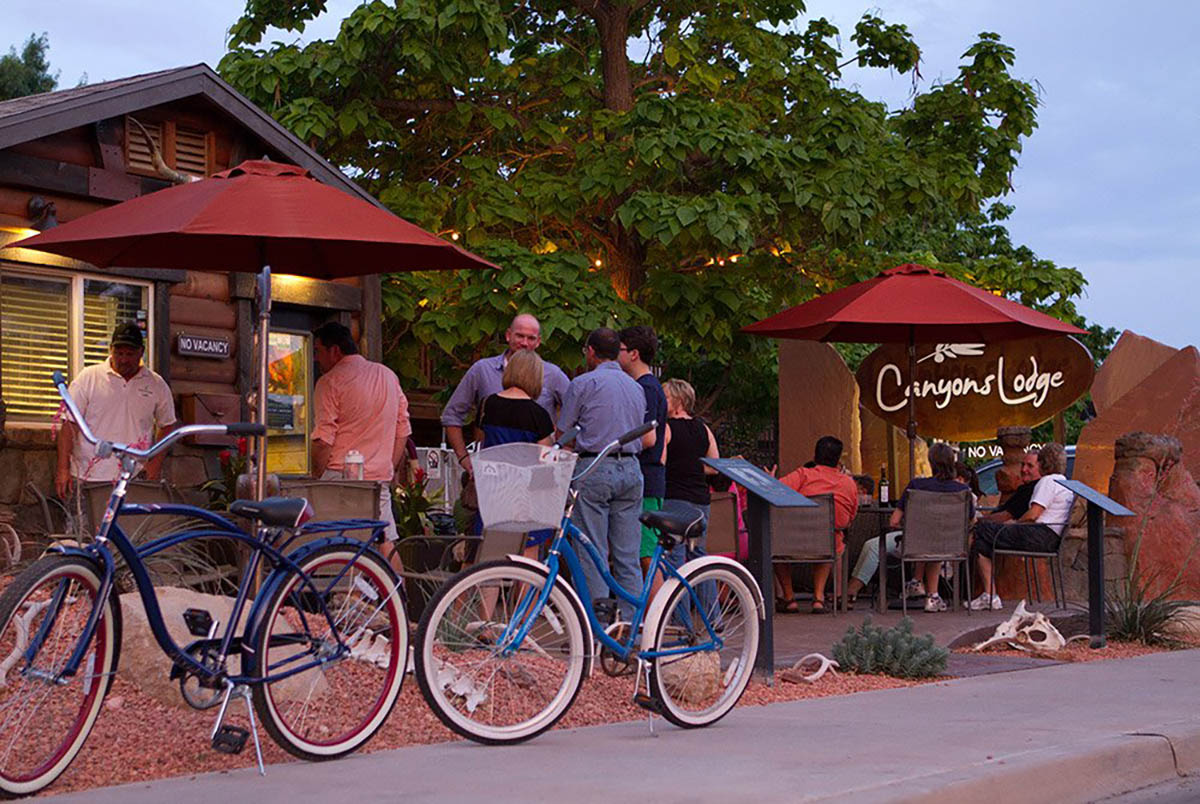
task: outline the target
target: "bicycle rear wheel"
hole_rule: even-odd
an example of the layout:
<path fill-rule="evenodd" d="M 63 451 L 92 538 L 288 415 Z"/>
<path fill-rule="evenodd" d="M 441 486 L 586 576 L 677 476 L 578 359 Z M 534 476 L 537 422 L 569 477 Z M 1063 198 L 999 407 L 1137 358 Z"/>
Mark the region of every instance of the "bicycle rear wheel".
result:
<path fill-rule="evenodd" d="M 111 595 L 75 675 L 60 682 L 59 675 L 74 652 L 98 600 L 101 581 L 99 566 L 87 558 L 72 556 L 49 556 L 36 562 L 15 579 L 0 597 L 0 712 L 0 794 L 8 798 L 29 795 L 47 787 L 70 765 L 89 735 L 112 680 L 121 635 L 119 609 Z M 26 656 L 32 645 L 34 652 L 31 659 Z"/>
<path fill-rule="evenodd" d="M 753 581 L 742 568 L 721 564 L 709 564 L 687 573 L 685 577 L 697 594 L 694 598 L 688 588 L 679 583 L 673 589 L 660 619 L 653 626 L 655 651 L 668 651 L 697 646 L 695 651 L 658 657 L 652 660 L 650 683 L 652 693 L 661 704 L 664 717 L 677 726 L 690 728 L 708 725 L 725 716 L 741 697 L 753 672 L 759 637 L 757 599 L 750 585 Z M 703 619 L 708 619 L 720 642 L 718 647 Z M 711 642 L 711 647 L 699 648 Z"/>
<path fill-rule="evenodd" d="M 540 610 L 533 604 L 546 587 L 548 571 L 502 559 L 477 565 L 452 578 L 435 596 L 426 609 L 418 629 L 414 669 L 424 697 L 443 723 L 460 735 L 485 744 L 517 743 L 531 738 L 552 727 L 570 707 L 582 686 L 586 649 L 582 611 L 559 579 Z M 509 638 L 528 623 L 528 634 L 519 645 L 512 645 Z"/>
<path fill-rule="evenodd" d="M 357 749 L 373 736 L 389 716 L 401 689 L 408 652 L 408 623 L 395 574 L 386 562 L 372 551 L 357 557 L 355 547 L 335 545 L 316 550 L 298 563 L 302 573 L 289 572 L 273 592 L 255 639 L 255 676 L 275 679 L 252 685 L 253 700 L 266 729 L 279 745 L 294 755 L 309 760 L 335 759 Z M 329 661 L 295 673 L 295 669 L 324 658 Z M 338 658 L 339 641 L 351 650 Z"/>

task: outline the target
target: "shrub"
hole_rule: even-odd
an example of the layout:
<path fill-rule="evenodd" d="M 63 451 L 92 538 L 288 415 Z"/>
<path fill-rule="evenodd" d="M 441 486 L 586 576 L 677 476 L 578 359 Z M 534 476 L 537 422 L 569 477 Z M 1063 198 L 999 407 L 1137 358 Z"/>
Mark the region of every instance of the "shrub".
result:
<path fill-rule="evenodd" d="M 897 626 L 887 629 L 872 624 L 868 616 L 859 629 L 849 628 L 843 638 L 833 646 L 832 654 L 842 671 L 854 671 L 861 674 L 882 674 L 902 678 L 926 678 L 944 674 L 949 653 L 948 649 L 936 645 L 932 635 L 918 637 L 913 634 L 913 620 L 905 616 Z"/>

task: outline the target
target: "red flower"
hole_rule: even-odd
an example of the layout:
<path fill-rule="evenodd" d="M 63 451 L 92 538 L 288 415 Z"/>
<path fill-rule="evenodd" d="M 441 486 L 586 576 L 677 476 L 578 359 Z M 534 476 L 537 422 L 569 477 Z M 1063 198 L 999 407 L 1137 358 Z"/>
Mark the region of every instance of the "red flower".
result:
<path fill-rule="evenodd" d="M 416 484 L 423 486 L 427 478 L 427 474 L 423 468 L 417 468 L 414 473 L 414 479 Z"/>
<path fill-rule="evenodd" d="M 232 459 L 232 453 L 228 450 L 222 450 L 219 454 L 220 465 L 224 468 L 228 468 Z"/>
<path fill-rule="evenodd" d="M 244 436 L 238 438 L 237 443 L 238 456 L 246 456 L 248 453 L 248 438 Z"/>

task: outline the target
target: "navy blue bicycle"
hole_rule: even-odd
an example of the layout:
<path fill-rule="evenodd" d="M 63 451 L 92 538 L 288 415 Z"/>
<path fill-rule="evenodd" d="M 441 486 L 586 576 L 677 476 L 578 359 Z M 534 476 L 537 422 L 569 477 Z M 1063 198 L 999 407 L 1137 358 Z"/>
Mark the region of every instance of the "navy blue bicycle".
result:
<path fill-rule="evenodd" d="M 397 576 L 376 548 L 385 524 L 374 519 L 311 523 L 312 509 L 304 499 L 277 498 L 233 503 L 229 512 L 256 522 L 251 534 L 222 514 L 184 505 L 137 505 L 124 503 L 128 483 L 143 463 L 181 439 L 194 434 L 263 435 L 258 424 L 190 425 L 177 429 L 146 450 L 96 439 L 71 398 L 60 373 L 54 381 L 82 436 L 96 445 L 99 456 L 118 458 L 121 469 L 93 542 L 78 547 L 56 546 L 14 579 L 0 597 L 0 792 L 9 797 L 33 794 L 53 782 L 78 754 L 94 724 L 117 668 L 122 636 L 121 607 L 113 593 L 118 555 L 131 573 L 155 639 L 174 665 L 171 671 L 186 702 L 197 709 L 219 708 L 211 739 L 214 749 L 237 753 L 253 735 L 260 772 L 263 768 L 254 712 L 277 743 L 296 756 L 312 760 L 334 759 L 362 746 L 383 725 L 400 692 L 407 657 L 408 625 Z M 144 560 L 190 540 L 233 539 L 249 548 L 238 591 L 224 625 L 205 610 L 189 609 L 183 617 L 194 640 L 181 647 L 169 634 Z M 183 516 L 199 525 L 134 546 L 119 524 L 127 516 Z M 233 697 L 245 700 L 251 729 L 224 723 L 228 704 Z M 346 535 L 347 531 L 370 532 L 366 540 Z"/>
<path fill-rule="evenodd" d="M 569 709 L 593 666 L 597 641 L 608 658 L 637 665 L 634 701 L 683 728 L 715 723 L 734 707 L 754 671 L 763 602 L 758 586 L 745 568 L 728 558 L 704 555 L 674 569 L 665 559 L 665 552 L 698 534 L 700 517 L 672 511 L 643 513 L 641 520 L 658 531 L 659 539 L 641 590 L 626 590 L 615 581 L 591 540 L 569 520 L 577 495 L 571 485 L 622 444 L 641 437 L 655 423 L 649 423 L 614 440 L 573 479 L 576 455 L 559 447 L 573 436 L 566 433 L 557 445 L 507 444 L 480 450 L 472 459 L 484 527 L 499 531 L 524 531 L 556 526 L 545 563 L 516 555 L 470 567 L 449 580 L 426 607 L 416 635 L 415 672 L 424 697 L 443 723 L 462 736 L 488 745 L 527 741 L 554 725 Z M 580 553 L 594 564 L 613 594 L 633 607 L 632 621 L 602 626 L 583 578 Z M 652 581 L 657 573 L 666 582 L 652 599 Z M 564 565 L 578 582 L 574 587 L 563 580 Z"/>

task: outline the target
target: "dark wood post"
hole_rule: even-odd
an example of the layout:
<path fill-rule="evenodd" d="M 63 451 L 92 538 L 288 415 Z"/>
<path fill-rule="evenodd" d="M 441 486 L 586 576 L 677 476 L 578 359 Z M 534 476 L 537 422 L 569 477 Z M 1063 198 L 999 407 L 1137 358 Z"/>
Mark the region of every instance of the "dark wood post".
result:
<path fill-rule="evenodd" d="M 1089 623 L 1090 647 L 1096 649 L 1105 647 L 1106 642 L 1104 625 L 1105 605 L 1104 544 L 1104 511 L 1096 503 L 1089 501 L 1087 505 L 1089 600 Z"/>

